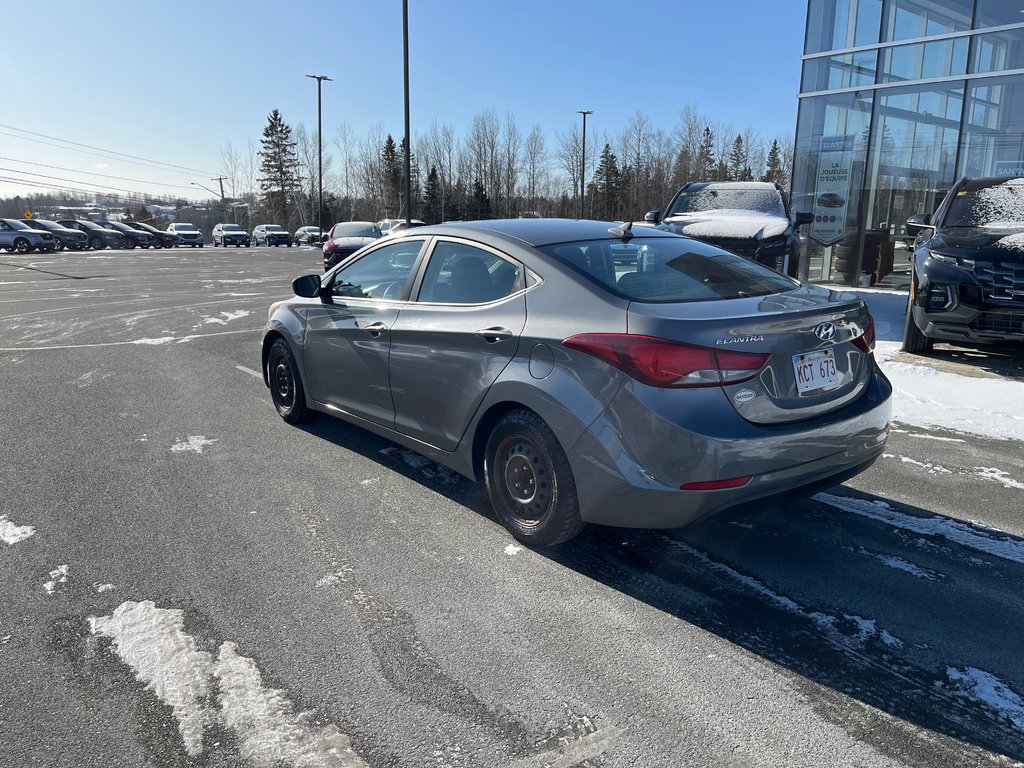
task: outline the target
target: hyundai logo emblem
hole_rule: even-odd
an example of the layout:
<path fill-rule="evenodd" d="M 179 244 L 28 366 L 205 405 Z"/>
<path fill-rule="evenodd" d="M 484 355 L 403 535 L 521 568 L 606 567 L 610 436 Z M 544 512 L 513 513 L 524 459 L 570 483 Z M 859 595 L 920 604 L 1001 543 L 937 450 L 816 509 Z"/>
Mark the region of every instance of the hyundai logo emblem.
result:
<path fill-rule="evenodd" d="M 822 341 L 830 341 L 834 340 L 836 333 L 836 328 L 834 324 L 830 322 L 822 322 L 814 330 L 815 335 Z"/>

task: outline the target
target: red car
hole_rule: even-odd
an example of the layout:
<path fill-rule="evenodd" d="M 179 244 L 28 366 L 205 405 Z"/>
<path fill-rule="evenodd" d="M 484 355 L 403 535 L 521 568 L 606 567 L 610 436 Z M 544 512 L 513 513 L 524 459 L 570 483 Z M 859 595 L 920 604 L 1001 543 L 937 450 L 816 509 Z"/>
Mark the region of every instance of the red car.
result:
<path fill-rule="evenodd" d="M 375 223 L 360 221 L 350 221 L 335 224 L 331 229 L 323 246 L 325 272 L 362 247 L 382 237 L 382 232 Z"/>

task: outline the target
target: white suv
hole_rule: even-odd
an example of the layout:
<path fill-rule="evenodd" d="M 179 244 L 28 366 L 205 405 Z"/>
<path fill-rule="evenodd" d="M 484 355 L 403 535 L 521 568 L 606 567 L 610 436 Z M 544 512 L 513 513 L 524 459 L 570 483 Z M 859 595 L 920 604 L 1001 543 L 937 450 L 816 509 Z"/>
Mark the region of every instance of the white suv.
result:
<path fill-rule="evenodd" d="M 175 234 L 177 238 L 177 245 L 190 245 L 193 247 L 199 247 L 204 245 L 204 240 L 202 232 L 191 223 L 179 223 L 175 222 L 170 224 L 166 231 Z"/>

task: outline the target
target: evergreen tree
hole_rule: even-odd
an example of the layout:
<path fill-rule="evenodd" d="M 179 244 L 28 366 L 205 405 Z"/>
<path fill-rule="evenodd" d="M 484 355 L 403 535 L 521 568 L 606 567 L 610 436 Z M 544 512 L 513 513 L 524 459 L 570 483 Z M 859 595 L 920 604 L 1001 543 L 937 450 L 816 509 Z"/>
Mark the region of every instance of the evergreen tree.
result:
<path fill-rule="evenodd" d="M 441 190 L 439 176 L 436 166 L 431 166 L 430 170 L 427 177 L 426 186 L 423 197 L 422 214 L 423 220 L 428 224 L 436 224 L 441 222 Z"/>
<path fill-rule="evenodd" d="M 761 181 L 779 183 L 781 183 L 785 175 L 782 166 L 781 152 L 777 140 L 773 140 L 768 156 L 765 174 L 761 177 Z"/>
<path fill-rule="evenodd" d="M 296 142 L 291 139 L 291 128 L 284 121 L 279 111 L 275 108 L 269 116 L 267 125 L 264 129 L 259 154 L 261 159 L 259 184 L 263 204 L 272 220 L 278 221 L 284 226 L 288 227 L 288 197 L 297 187 L 297 169 Z"/>
<path fill-rule="evenodd" d="M 714 135 L 709 126 L 705 126 L 703 137 L 699 146 L 696 160 L 695 171 L 696 181 L 710 181 L 716 179 L 716 167 L 714 147 Z"/>
<path fill-rule="evenodd" d="M 594 176 L 593 187 L 593 203 L 592 208 L 594 217 L 600 220 L 609 220 L 617 218 L 619 209 L 618 200 L 620 188 L 620 173 L 618 168 L 617 159 L 609 144 L 606 144 Z"/>
<path fill-rule="evenodd" d="M 737 134 L 732 147 L 729 158 L 727 176 L 728 180 L 741 181 L 745 179 L 749 164 L 748 151 L 744 144 L 742 135 Z"/>
<path fill-rule="evenodd" d="M 718 181 L 727 181 L 729 178 L 729 173 L 728 166 L 725 159 L 720 159 L 717 164 L 716 168 L 713 172 L 711 180 Z"/>
<path fill-rule="evenodd" d="M 392 136 L 388 134 L 381 151 L 381 170 L 383 178 L 385 199 L 384 198 L 385 210 L 389 216 L 398 216 L 401 209 L 403 182 L 403 163 L 396 144 Z"/>
<path fill-rule="evenodd" d="M 473 190 L 470 202 L 470 215 L 475 219 L 479 220 L 490 219 L 492 216 L 492 210 L 491 201 L 480 180 L 476 179 L 473 184 Z"/>
<path fill-rule="evenodd" d="M 678 153 L 672 171 L 671 186 L 677 189 L 692 179 L 694 175 L 693 167 L 694 163 L 694 158 L 689 149 L 685 148 Z"/>

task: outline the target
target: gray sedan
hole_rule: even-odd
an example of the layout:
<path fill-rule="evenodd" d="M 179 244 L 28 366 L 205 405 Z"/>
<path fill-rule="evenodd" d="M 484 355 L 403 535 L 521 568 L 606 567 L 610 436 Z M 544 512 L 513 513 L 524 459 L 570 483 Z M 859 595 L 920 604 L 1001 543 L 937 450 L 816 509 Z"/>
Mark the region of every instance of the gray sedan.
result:
<path fill-rule="evenodd" d="M 859 297 L 801 283 L 713 246 L 660 231 L 592 221 L 526 219 L 434 225 L 374 242 L 321 276 L 308 274 L 292 283 L 296 296 L 272 305 L 262 344 L 262 370 L 277 410 L 286 421 L 298 422 L 314 410 L 346 419 L 484 483 L 499 520 L 522 542 L 546 547 L 568 540 L 587 522 L 633 527 L 677 527 L 753 501 L 807 494 L 852 477 L 882 454 L 891 415 L 891 386 L 874 362 L 874 322 Z"/>

